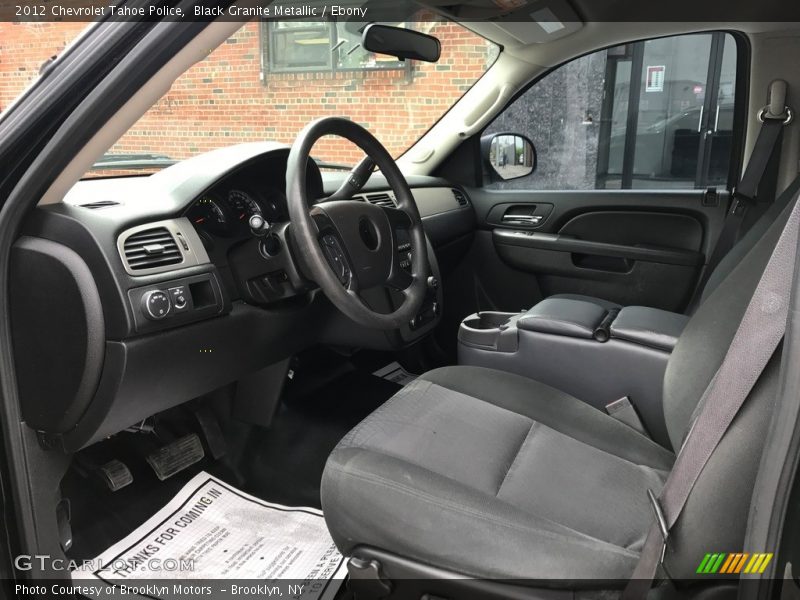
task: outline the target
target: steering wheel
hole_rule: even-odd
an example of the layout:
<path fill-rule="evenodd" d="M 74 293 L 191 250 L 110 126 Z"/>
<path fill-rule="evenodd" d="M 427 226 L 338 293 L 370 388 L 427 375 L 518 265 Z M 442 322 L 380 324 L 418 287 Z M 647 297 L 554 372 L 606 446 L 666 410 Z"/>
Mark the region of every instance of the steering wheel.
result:
<path fill-rule="evenodd" d="M 406 181 L 393 159 L 379 141 L 363 127 L 345 118 L 327 117 L 312 121 L 300 132 L 292 147 L 288 158 L 286 180 L 288 207 L 294 241 L 301 261 L 313 279 L 335 306 L 357 323 L 377 329 L 397 329 L 408 323 L 420 311 L 426 292 L 429 266 L 426 240 L 419 211 Z M 332 196 L 310 207 L 306 183 L 306 171 L 312 147 L 316 141 L 326 135 L 335 135 L 351 141 L 367 155 L 350 173 L 345 182 Z M 379 206 L 351 198 L 367 181 L 376 164 L 380 168 L 396 197 L 396 208 Z M 391 313 L 378 312 L 367 306 L 359 293 L 379 286 L 393 288 L 401 292 L 403 299 L 399 307 Z M 410 273 L 401 267 L 401 258 L 397 250 L 399 230 L 408 231 L 412 250 Z"/>

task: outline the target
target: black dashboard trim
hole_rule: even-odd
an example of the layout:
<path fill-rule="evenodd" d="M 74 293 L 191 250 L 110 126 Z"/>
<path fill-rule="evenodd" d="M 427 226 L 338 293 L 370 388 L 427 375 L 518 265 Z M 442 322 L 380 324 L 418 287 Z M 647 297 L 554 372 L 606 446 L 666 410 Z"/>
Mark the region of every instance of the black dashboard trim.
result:
<path fill-rule="evenodd" d="M 208 252 L 210 262 L 144 275 L 128 273 L 116 247 L 120 234 L 132 228 L 181 218 L 197 199 L 216 186 L 237 183 L 228 178 L 273 156 L 280 161 L 289 154 L 287 145 L 259 143 L 227 148 L 189 159 L 150 176 L 83 181 L 74 187 L 63 203 L 37 207 L 25 224 L 25 234 L 58 243 L 78 254 L 90 270 L 102 301 L 96 312 L 104 318 L 104 363 L 96 390 L 75 427 L 67 432 L 53 432 L 52 444 L 70 452 L 119 431 L 141 419 L 211 391 L 317 343 L 341 343 L 350 338 L 354 344 L 394 349 L 412 344 L 436 325 L 427 323 L 420 331 L 373 336 L 335 311 L 326 298 L 301 277 L 297 295 L 266 306 L 254 306 L 235 300 L 240 294 L 231 281 L 230 251 L 254 254 L 257 242 L 247 234 L 224 244 L 224 257 Z M 134 291 L 167 287 L 196 277 L 211 277 L 223 309 L 212 308 L 196 319 L 183 316 L 170 321 L 145 322 L 140 315 L 142 297 Z M 446 247 L 454 240 L 464 239 L 475 231 L 475 213 L 471 203 L 444 211 L 451 203 L 434 198 L 435 211 L 422 219 L 432 247 Z M 442 194 L 452 194 L 454 186 L 443 180 L 427 177 L 409 177 L 412 188 L 442 188 Z M 112 199 L 120 203 L 100 210 L 85 209 L 82 204 Z M 388 189 L 378 173 L 368 183 L 363 192 Z M 320 179 L 327 186 L 345 174 L 319 173 Z M 291 231 L 284 231 L 286 253 L 291 243 Z M 285 172 L 270 173 L 282 179 L 275 187 L 284 186 Z M 433 257 L 436 276 L 442 280 Z M 281 231 L 291 228 L 284 222 Z"/>
<path fill-rule="evenodd" d="M 28 424 L 34 428 L 64 431 L 72 427 L 91 402 L 98 385 L 104 360 L 105 329 L 101 297 L 90 269 L 78 254 L 62 244 L 43 239 L 22 237 L 13 246 L 11 265 L 12 286 L 10 300 L 17 375 L 23 416 Z"/>

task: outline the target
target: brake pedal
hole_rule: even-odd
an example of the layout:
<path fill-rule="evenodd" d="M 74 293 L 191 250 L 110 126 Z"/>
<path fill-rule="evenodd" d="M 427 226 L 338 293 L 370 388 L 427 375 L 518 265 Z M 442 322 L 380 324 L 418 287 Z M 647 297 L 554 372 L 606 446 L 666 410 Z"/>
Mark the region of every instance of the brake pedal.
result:
<path fill-rule="evenodd" d="M 96 472 L 101 479 L 106 485 L 110 491 L 115 492 L 125 487 L 133 482 L 133 476 L 127 465 L 117 459 L 113 459 L 98 467 Z"/>
<path fill-rule="evenodd" d="M 197 434 L 193 433 L 176 440 L 149 454 L 146 458 L 147 462 L 153 469 L 159 480 L 163 481 L 203 459 L 205 455 L 202 444 Z"/>
<path fill-rule="evenodd" d="M 198 423 L 210 454 L 214 460 L 218 460 L 225 455 L 227 450 L 225 438 L 217 419 L 208 407 L 203 406 L 198 408 L 194 411 L 195 417 Z"/>

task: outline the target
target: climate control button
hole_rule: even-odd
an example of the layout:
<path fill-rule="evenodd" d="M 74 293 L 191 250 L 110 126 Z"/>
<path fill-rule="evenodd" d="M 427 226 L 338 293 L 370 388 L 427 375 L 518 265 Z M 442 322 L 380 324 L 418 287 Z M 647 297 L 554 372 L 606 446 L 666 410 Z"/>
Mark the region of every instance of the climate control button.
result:
<path fill-rule="evenodd" d="M 148 319 L 155 320 L 159 320 L 165 318 L 170 312 L 172 307 L 170 299 L 168 294 L 161 290 L 152 290 L 145 293 L 142 299 L 142 308 L 145 315 Z"/>

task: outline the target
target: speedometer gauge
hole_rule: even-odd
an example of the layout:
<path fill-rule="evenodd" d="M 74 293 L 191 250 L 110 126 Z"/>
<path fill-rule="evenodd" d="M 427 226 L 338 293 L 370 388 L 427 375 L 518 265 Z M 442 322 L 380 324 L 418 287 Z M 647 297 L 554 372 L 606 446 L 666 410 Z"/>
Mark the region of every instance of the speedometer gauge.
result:
<path fill-rule="evenodd" d="M 258 203 L 246 192 L 239 190 L 231 190 L 228 195 L 227 201 L 231 212 L 234 216 L 235 220 L 241 223 L 247 223 L 250 217 L 255 214 L 262 215 L 262 210 Z"/>

